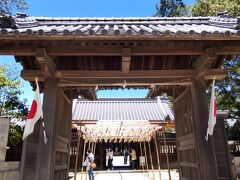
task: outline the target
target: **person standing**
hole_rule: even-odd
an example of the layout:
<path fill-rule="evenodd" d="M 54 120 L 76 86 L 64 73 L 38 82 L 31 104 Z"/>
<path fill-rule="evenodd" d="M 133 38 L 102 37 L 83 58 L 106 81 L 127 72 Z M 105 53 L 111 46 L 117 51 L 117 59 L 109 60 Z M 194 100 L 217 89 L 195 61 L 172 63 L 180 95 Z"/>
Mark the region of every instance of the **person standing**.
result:
<path fill-rule="evenodd" d="M 110 148 L 107 148 L 106 151 L 106 164 L 107 168 L 109 168 L 109 158 Z M 108 169 L 108 170 L 109 170 L 110 169 Z"/>
<path fill-rule="evenodd" d="M 126 147 L 124 147 L 123 156 L 124 154 L 124 165 L 128 164 L 127 163 L 128 152 Z"/>
<path fill-rule="evenodd" d="M 91 153 L 91 149 L 88 149 L 87 154 L 86 160 L 85 161 L 83 165 L 86 166 L 86 170 L 87 170 L 89 176 L 89 180 L 94 180 L 94 176 L 92 166 L 91 168 L 91 163 L 95 162 L 94 161 L 94 156 L 92 152 Z"/>
<path fill-rule="evenodd" d="M 111 147 L 109 150 L 109 161 L 107 162 L 109 162 L 108 166 L 109 170 L 113 170 L 113 150 Z"/>
<path fill-rule="evenodd" d="M 137 156 L 136 155 L 136 151 L 132 148 L 131 147 L 131 152 L 127 152 L 131 155 L 131 161 L 132 169 L 136 170 L 136 166 L 135 168 Z"/>

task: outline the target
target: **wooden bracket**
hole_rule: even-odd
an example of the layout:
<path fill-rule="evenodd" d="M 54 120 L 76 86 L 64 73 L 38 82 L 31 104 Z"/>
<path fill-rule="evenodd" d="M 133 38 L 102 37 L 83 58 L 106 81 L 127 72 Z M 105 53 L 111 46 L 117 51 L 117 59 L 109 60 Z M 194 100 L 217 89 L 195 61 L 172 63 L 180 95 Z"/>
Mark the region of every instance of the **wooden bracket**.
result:
<path fill-rule="evenodd" d="M 193 66 L 196 70 L 197 74 L 198 77 L 202 77 L 206 74 L 205 72 L 209 70 L 210 70 L 211 65 L 214 60 L 218 57 L 216 51 L 216 49 L 214 48 L 210 48 L 206 49 L 204 53 L 199 57 L 193 65 Z"/>
<path fill-rule="evenodd" d="M 64 91 L 61 89 L 60 88 L 60 93 L 66 100 L 70 105 L 71 103 L 71 101 Z"/>
<path fill-rule="evenodd" d="M 124 73 L 128 73 L 130 69 L 131 57 L 131 48 L 122 48 L 122 72 Z"/>
<path fill-rule="evenodd" d="M 46 49 L 44 48 L 38 48 L 37 50 L 36 48 L 35 55 L 36 59 L 40 66 L 41 70 L 43 74 L 46 78 L 53 78 L 55 74 L 55 70 L 56 66 L 51 57 L 47 55 Z"/>

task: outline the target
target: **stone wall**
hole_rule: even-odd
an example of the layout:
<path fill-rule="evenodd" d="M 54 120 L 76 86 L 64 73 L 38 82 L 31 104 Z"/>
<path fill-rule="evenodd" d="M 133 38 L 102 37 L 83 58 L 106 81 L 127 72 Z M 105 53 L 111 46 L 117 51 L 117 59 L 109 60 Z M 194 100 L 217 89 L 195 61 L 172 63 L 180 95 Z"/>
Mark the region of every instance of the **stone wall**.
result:
<path fill-rule="evenodd" d="M 0 180 L 18 180 L 19 178 L 19 166 L 20 162 L 16 162 L 17 161 L 13 162 L 0 162 Z"/>

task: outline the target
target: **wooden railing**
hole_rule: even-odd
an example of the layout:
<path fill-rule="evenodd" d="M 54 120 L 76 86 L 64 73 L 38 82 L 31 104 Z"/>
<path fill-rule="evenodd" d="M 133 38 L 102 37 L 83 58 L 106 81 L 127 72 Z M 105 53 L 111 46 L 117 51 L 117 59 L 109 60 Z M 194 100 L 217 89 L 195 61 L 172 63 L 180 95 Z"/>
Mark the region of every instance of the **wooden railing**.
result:
<path fill-rule="evenodd" d="M 176 146 L 176 141 L 167 141 L 167 144 L 165 148 L 164 143 L 160 142 L 159 152 L 162 154 L 168 153 L 169 155 L 176 154 L 177 151 Z"/>

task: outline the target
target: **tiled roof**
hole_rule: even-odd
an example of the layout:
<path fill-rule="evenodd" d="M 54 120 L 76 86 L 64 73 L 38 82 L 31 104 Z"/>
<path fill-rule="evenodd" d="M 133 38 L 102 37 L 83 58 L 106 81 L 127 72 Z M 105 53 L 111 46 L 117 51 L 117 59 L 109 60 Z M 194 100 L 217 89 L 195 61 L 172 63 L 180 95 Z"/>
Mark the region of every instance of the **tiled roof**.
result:
<path fill-rule="evenodd" d="M 0 35 L 20 36 L 155 36 L 199 36 L 203 37 L 208 36 L 240 36 L 239 26 L 240 27 L 239 19 L 226 17 L 222 18 L 218 17 L 166 17 L 158 18 L 160 17 L 118 18 L 63 18 L 41 17 L 29 17 L 24 14 L 20 14 L 12 19 L 13 21 L 8 27 L 2 23 L 0 17 L 0 26 L 1 28 Z"/>
<path fill-rule="evenodd" d="M 101 99 L 94 101 L 92 101 L 81 99 L 74 101 L 73 106 L 73 111 L 72 116 L 73 120 L 118 120 L 122 121 L 127 120 L 173 120 L 174 118 L 171 106 L 169 100 L 165 97 L 159 97 L 156 99 L 142 99 L 138 98 L 126 99 Z"/>
<path fill-rule="evenodd" d="M 10 123 L 17 126 L 24 127 L 26 123 L 26 120 L 25 120 L 18 118 L 11 118 Z"/>

